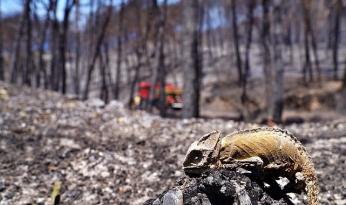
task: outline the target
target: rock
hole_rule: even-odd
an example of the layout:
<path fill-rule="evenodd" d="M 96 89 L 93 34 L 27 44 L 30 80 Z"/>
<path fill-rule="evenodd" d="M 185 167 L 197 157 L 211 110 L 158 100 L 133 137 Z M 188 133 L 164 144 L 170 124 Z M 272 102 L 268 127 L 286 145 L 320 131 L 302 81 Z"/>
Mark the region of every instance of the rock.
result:
<path fill-rule="evenodd" d="M 5 101 L 9 100 L 9 96 L 7 90 L 4 88 L 0 87 L 0 100 L 4 100 Z"/>
<path fill-rule="evenodd" d="M 1 192 L 5 191 L 6 187 L 5 180 L 4 179 L 0 179 L 0 192 Z"/>
<path fill-rule="evenodd" d="M 283 177 L 281 177 L 277 180 L 276 181 L 281 190 L 283 190 L 288 183 L 290 182 L 287 178 Z M 299 174 L 296 174 L 299 176 L 298 180 L 299 178 L 301 182 L 303 180 L 302 175 L 300 172 Z"/>
<path fill-rule="evenodd" d="M 183 196 L 182 191 L 178 189 L 173 189 L 175 190 L 170 190 L 163 196 L 163 200 L 162 204 L 165 205 L 183 205 Z"/>
<path fill-rule="evenodd" d="M 119 109 L 124 109 L 124 104 L 121 102 L 115 100 L 111 100 L 105 108 L 106 110 Z"/>
<path fill-rule="evenodd" d="M 65 138 L 61 138 L 60 141 L 60 145 L 66 147 L 74 149 L 80 149 L 80 145 L 77 143 L 72 139 Z"/>
<path fill-rule="evenodd" d="M 86 101 L 87 106 L 91 107 L 100 108 L 104 107 L 105 106 L 105 102 L 98 98 L 91 98 Z"/>
<path fill-rule="evenodd" d="M 343 200 L 337 200 L 335 201 L 336 205 L 345 205 L 346 203 L 346 199 L 341 199 Z"/>
<path fill-rule="evenodd" d="M 192 205 L 204 205 L 211 204 L 209 205 L 222 204 L 242 204 L 246 205 L 255 204 L 285 204 L 288 199 L 287 197 L 282 197 L 276 198 L 276 196 L 271 196 L 263 190 L 263 188 L 246 176 L 235 171 L 223 170 L 212 170 L 202 174 L 200 177 L 192 177 L 186 176 L 178 181 L 176 187 L 173 188 L 162 194 L 156 199 L 148 200 L 145 204 L 160 205 L 175 205 L 179 204 Z"/>

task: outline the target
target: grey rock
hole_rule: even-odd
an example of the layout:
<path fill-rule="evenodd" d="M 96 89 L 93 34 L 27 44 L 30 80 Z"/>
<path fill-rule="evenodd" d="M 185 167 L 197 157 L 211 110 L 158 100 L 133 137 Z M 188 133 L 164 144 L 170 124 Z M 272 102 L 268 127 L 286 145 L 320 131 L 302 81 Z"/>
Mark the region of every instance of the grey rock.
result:
<path fill-rule="evenodd" d="M 282 195 L 276 199 L 268 193 L 254 181 L 244 175 L 234 171 L 224 170 L 212 170 L 202 174 L 201 176 L 193 177 L 186 176 L 179 180 L 175 188 L 169 190 L 154 200 L 149 201 L 145 204 L 175 205 L 179 204 L 192 205 L 205 205 L 228 204 L 240 204 L 244 205 L 257 204 L 272 204 L 283 205 L 289 203 L 288 198 L 284 195 Z M 179 193 L 183 193 L 181 198 Z M 183 201 L 178 201 L 183 197 Z M 158 202 L 162 201 L 162 203 Z"/>
<path fill-rule="evenodd" d="M 161 204 L 166 205 L 183 205 L 183 196 L 182 191 L 181 191 L 177 189 L 173 190 L 169 190 L 163 197 L 163 203 Z"/>
<path fill-rule="evenodd" d="M 91 98 L 86 101 L 87 106 L 91 107 L 100 108 L 104 107 L 105 106 L 105 102 L 98 98 Z"/>
<path fill-rule="evenodd" d="M 6 184 L 4 179 L 0 179 L 0 192 L 1 192 L 5 191 L 6 187 Z"/>

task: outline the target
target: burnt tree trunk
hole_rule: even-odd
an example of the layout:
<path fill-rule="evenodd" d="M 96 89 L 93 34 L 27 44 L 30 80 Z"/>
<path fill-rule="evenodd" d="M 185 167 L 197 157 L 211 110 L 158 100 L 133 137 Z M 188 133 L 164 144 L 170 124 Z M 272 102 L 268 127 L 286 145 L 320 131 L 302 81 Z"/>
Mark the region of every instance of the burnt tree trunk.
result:
<path fill-rule="evenodd" d="M 312 27 L 311 18 L 311 0 L 304 0 L 302 1 L 303 5 L 303 9 L 304 25 L 305 46 L 306 58 L 306 65 L 309 70 L 309 75 L 310 81 L 313 81 L 313 73 L 311 65 L 311 59 L 309 63 L 307 57 L 308 58 L 310 58 L 309 49 L 309 43 L 311 43 L 312 48 L 314 57 L 315 59 L 315 64 L 317 75 L 317 79 L 319 83 L 321 79 L 321 74 L 319 60 L 317 49 L 317 42 L 314 31 Z"/>
<path fill-rule="evenodd" d="M 45 45 L 46 41 L 46 37 L 50 21 L 50 13 L 52 9 L 53 3 L 52 1 L 49 1 L 49 4 L 47 10 L 46 16 L 44 21 L 43 26 L 41 30 L 39 44 L 39 56 L 38 69 L 36 75 L 36 83 L 37 87 L 40 87 L 41 85 L 41 78 L 42 80 L 41 74 L 43 74 L 43 80 L 44 88 L 47 89 L 48 87 L 48 76 L 46 67 L 43 57 L 45 51 L 44 50 Z"/>
<path fill-rule="evenodd" d="M 305 56 L 305 60 L 303 68 L 303 81 L 305 85 L 308 83 L 307 76 L 308 72 L 309 74 L 309 81 L 311 82 L 313 79 L 313 73 L 312 69 L 310 53 L 309 42 L 309 37 L 308 32 L 306 27 L 305 25 L 304 34 L 304 44 Z"/>
<path fill-rule="evenodd" d="M 107 89 L 107 100 L 106 102 L 110 101 L 109 100 L 109 85 L 113 84 L 112 83 L 112 79 L 110 67 L 110 61 L 109 46 L 108 44 L 104 44 L 104 51 L 105 55 L 104 53 L 105 63 L 105 72 L 104 70 L 106 78 L 105 81 L 107 82 L 108 80 Z"/>
<path fill-rule="evenodd" d="M 343 89 L 345 89 L 346 91 L 346 54 L 345 56 L 345 63 L 344 61 L 345 67 L 344 65 L 345 69 L 344 67 L 343 81 L 343 85 L 342 83 Z"/>
<path fill-rule="evenodd" d="M 163 5 L 163 11 L 160 11 L 158 23 L 158 42 L 157 57 L 156 62 L 157 60 L 158 80 L 160 89 L 159 98 L 159 108 L 161 118 L 166 116 L 166 94 L 165 90 L 166 78 L 165 53 L 164 55 L 165 41 L 165 27 L 167 8 L 167 0 L 164 0 Z"/>
<path fill-rule="evenodd" d="M 346 55 L 345 53 L 344 69 L 343 77 L 342 82 L 341 97 L 341 103 L 342 107 L 341 107 L 344 112 L 346 111 Z"/>
<path fill-rule="evenodd" d="M 247 7 L 248 7 L 247 16 L 248 23 L 247 26 L 247 38 L 246 42 L 245 59 L 245 65 L 242 80 L 242 91 L 241 100 L 243 104 L 246 102 L 247 98 L 247 83 L 249 75 L 250 67 L 250 52 L 252 41 L 252 33 L 254 21 L 254 9 L 256 5 L 255 1 L 249 1 Z"/>
<path fill-rule="evenodd" d="M 328 10 L 329 14 L 327 18 L 328 18 L 327 23 L 327 28 L 326 28 L 328 32 L 327 35 L 327 40 L 326 45 L 328 49 L 332 49 L 333 39 L 333 32 L 334 30 L 333 21 L 336 19 L 334 18 L 335 14 L 333 4 L 334 1 L 327 1 L 325 4 Z"/>
<path fill-rule="evenodd" d="M 234 47 L 236 55 L 236 61 L 238 73 L 238 84 L 240 87 L 243 81 L 242 79 L 243 77 L 243 69 L 241 56 L 239 44 L 238 25 L 237 21 L 238 21 L 237 17 L 236 8 L 236 0 L 231 0 L 232 19 L 233 40 Z"/>
<path fill-rule="evenodd" d="M 133 108 L 134 103 L 135 89 L 136 85 L 138 82 L 140 77 L 140 73 L 141 69 L 144 64 L 149 65 L 148 60 L 147 43 L 149 34 L 150 26 L 150 22 L 148 18 L 145 18 L 144 25 L 145 23 L 145 28 L 144 32 L 140 29 L 137 30 L 140 39 L 135 46 L 135 49 L 136 63 L 132 64 L 134 65 L 134 73 L 130 83 L 130 94 L 128 102 L 128 106 L 129 108 Z M 136 13 L 135 18 L 137 23 L 135 24 L 137 28 L 141 28 L 142 24 L 141 20 L 143 17 L 140 11 L 140 1 L 136 1 L 135 5 L 134 3 Z M 127 42 L 129 38 L 127 28 L 125 27 L 125 31 L 124 40 Z"/>
<path fill-rule="evenodd" d="M 277 123 L 280 123 L 282 119 L 282 114 L 284 106 L 283 93 L 284 95 L 284 77 L 283 79 L 284 71 L 283 54 L 284 38 L 283 13 L 284 15 L 283 7 L 284 1 L 280 0 L 274 0 L 273 4 L 272 37 L 273 68 L 274 68 L 273 72 L 274 72 L 272 100 L 270 108 L 271 108 L 270 112 L 272 117 L 272 120 Z"/>
<path fill-rule="evenodd" d="M 5 80 L 5 75 L 4 64 L 3 47 L 3 33 L 2 28 L 3 30 L 2 25 L 2 15 L 1 6 L 2 0 L 0 0 L 0 80 L 3 81 Z"/>
<path fill-rule="evenodd" d="M 74 5 L 75 0 L 66 0 L 66 2 L 64 12 L 64 16 L 63 20 L 62 29 L 59 29 L 59 62 L 61 73 L 61 90 L 64 95 L 66 92 L 66 82 L 67 78 L 66 61 L 66 57 L 67 37 L 69 25 L 69 19 L 70 13 Z"/>
<path fill-rule="evenodd" d="M 121 78 L 121 74 L 122 56 L 122 46 L 123 28 L 124 9 L 125 4 L 123 0 L 121 3 L 121 7 L 119 13 L 118 35 L 117 40 L 117 56 L 116 71 L 115 76 L 114 95 L 114 99 L 119 99 L 120 86 Z"/>
<path fill-rule="evenodd" d="M 163 8 L 161 11 L 157 0 L 152 1 L 153 6 L 153 10 L 155 22 L 154 39 L 155 43 L 154 52 L 154 60 L 153 73 L 151 81 L 152 86 L 150 90 L 149 99 L 149 103 L 147 107 L 149 111 L 152 111 L 152 107 L 154 106 L 154 102 L 159 110 L 162 117 L 164 117 L 166 113 L 166 98 L 165 89 L 166 73 L 164 61 L 165 61 L 164 49 L 165 31 L 164 31 L 166 16 L 166 9 L 167 1 L 165 0 L 163 3 Z M 159 84 L 159 95 L 157 99 L 155 87 Z"/>
<path fill-rule="evenodd" d="M 340 33 L 340 21 L 342 9 L 342 0 L 337 0 L 335 4 L 335 12 L 334 27 L 333 31 L 334 30 L 333 47 L 333 74 L 334 80 L 337 80 L 338 78 L 338 48 L 340 41 L 339 35 Z"/>
<path fill-rule="evenodd" d="M 10 82 L 13 83 L 17 83 L 19 70 L 19 67 L 21 59 L 20 54 L 21 56 L 21 43 L 24 33 L 24 26 L 25 20 L 24 13 L 21 17 L 20 22 L 18 26 L 18 30 L 14 44 L 14 49 L 15 49 L 13 58 L 12 59 L 12 64 L 11 77 Z"/>
<path fill-rule="evenodd" d="M 79 5 L 79 1 L 76 1 L 75 4 L 75 23 L 77 30 L 76 29 L 75 44 L 76 42 L 75 49 L 75 67 L 73 77 L 72 75 L 73 81 L 74 92 L 78 97 L 80 93 L 80 55 L 81 53 L 80 48 L 81 44 L 81 40 L 80 35 L 81 37 L 79 23 L 80 23 L 79 18 L 80 14 L 79 10 L 80 6 Z"/>
<path fill-rule="evenodd" d="M 269 6 L 270 0 L 262 0 L 262 9 L 263 15 L 262 13 L 263 18 L 262 31 L 261 35 L 263 63 L 263 69 L 265 81 L 266 104 L 266 110 L 268 115 L 271 104 L 271 95 L 273 87 L 272 86 L 273 78 L 271 58 L 272 53 L 270 48 L 271 44 L 270 31 L 270 11 Z"/>
<path fill-rule="evenodd" d="M 140 52 L 140 48 L 137 48 L 136 52 L 137 64 L 135 67 L 134 74 L 134 76 L 131 82 L 130 87 L 130 93 L 129 97 L 128 106 L 130 108 L 132 108 L 134 99 L 135 92 L 135 88 L 137 83 L 139 79 L 139 76 L 142 65 L 142 57 L 143 55 L 141 50 Z"/>
<path fill-rule="evenodd" d="M 344 102 L 345 102 L 344 104 L 346 109 L 346 55 L 345 56 L 345 61 L 344 64 L 345 64 L 344 68 L 345 66 L 344 71 L 343 78 L 342 89 L 343 89 L 345 93 L 345 97 L 344 100 L 345 98 Z"/>
<path fill-rule="evenodd" d="M 311 38 L 311 43 L 313 51 L 313 53 L 315 60 L 315 66 L 317 74 L 317 78 L 319 84 L 321 80 L 321 75 L 319 59 L 318 50 L 317 41 L 313 28 L 312 30 L 311 21 L 309 21 L 310 33 L 309 31 Z"/>
<path fill-rule="evenodd" d="M 58 50 L 58 39 L 59 27 L 59 23 L 57 17 L 57 0 L 52 0 L 53 2 L 53 10 L 52 8 L 53 14 L 52 26 L 51 33 L 52 31 L 51 42 L 51 56 L 52 56 L 50 68 L 50 78 L 49 76 L 50 82 L 50 88 L 55 91 L 58 91 L 59 87 L 60 75 L 60 73 L 58 69 L 58 59 L 57 57 L 59 53 L 57 52 Z"/>
<path fill-rule="evenodd" d="M 153 41 L 154 47 L 153 55 L 155 56 L 154 63 L 155 65 L 152 66 L 151 73 L 151 87 L 149 91 L 149 98 L 147 104 L 145 105 L 145 109 L 147 109 L 150 113 L 152 110 L 153 106 L 157 105 L 156 92 L 155 86 L 156 87 L 158 83 L 158 74 L 159 76 L 157 64 L 158 62 L 157 60 L 159 44 L 158 39 L 158 34 L 160 27 L 159 21 L 160 17 L 160 9 L 157 0 L 152 0 L 152 15 L 150 16 L 150 20 L 155 21 L 153 30 L 154 29 L 153 35 L 154 43 Z M 150 28 L 151 30 L 150 24 L 148 24 L 149 20 L 146 25 L 147 27 L 147 31 L 149 31 Z M 149 33 L 147 32 L 145 38 L 147 38 Z"/>
<path fill-rule="evenodd" d="M 31 77 L 33 69 L 33 64 L 32 45 L 32 28 L 31 9 L 31 0 L 26 0 L 25 2 L 25 6 L 24 13 L 26 24 L 26 50 L 24 72 L 21 74 L 23 74 L 22 79 L 23 77 L 23 84 L 26 85 L 31 86 Z"/>
<path fill-rule="evenodd" d="M 185 21 L 183 26 L 184 32 L 183 39 L 185 55 L 184 76 L 183 80 L 184 82 L 184 91 L 183 95 L 184 105 L 182 115 L 184 118 L 199 117 L 199 108 L 200 92 L 202 68 L 202 61 L 200 53 L 200 28 L 199 30 L 201 16 L 200 11 L 200 0 L 192 0 L 190 1 L 184 1 L 184 7 L 183 14 Z"/>
<path fill-rule="evenodd" d="M 104 56 L 108 55 L 105 51 L 105 55 L 102 54 L 102 51 L 99 57 L 99 65 L 101 80 L 100 95 L 100 99 L 101 99 L 106 103 L 108 103 L 109 98 L 108 93 L 107 79 L 106 76 L 107 57 Z"/>
<path fill-rule="evenodd" d="M 105 19 L 102 25 L 99 33 L 97 39 L 95 49 L 93 54 L 92 59 L 88 66 L 87 72 L 87 76 L 86 83 L 83 95 L 83 98 L 84 100 L 88 98 L 91 76 L 93 72 L 97 58 L 99 57 L 101 50 L 101 46 L 103 42 L 106 32 L 112 13 L 112 7 L 110 6 L 109 5 L 108 10 Z"/>
<path fill-rule="evenodd" d="M 346 110 L 346 58 L 345 59 L 345 66 L 343 76 L 342 82 L 341 95 L 340 105 L 341 105 L 340 107 L 343 112 L 345 112 Z M 346 55 L 344 56 L 346 57 Z"/>

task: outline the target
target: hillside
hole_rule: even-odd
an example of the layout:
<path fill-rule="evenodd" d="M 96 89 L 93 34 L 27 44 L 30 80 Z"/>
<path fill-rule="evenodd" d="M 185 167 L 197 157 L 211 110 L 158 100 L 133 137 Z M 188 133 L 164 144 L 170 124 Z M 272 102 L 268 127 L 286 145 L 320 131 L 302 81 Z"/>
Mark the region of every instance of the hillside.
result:
<path fill-rule="evenodd" d="M 193 119 L 189 120 L 165 119 L 139 111 L 129 111 L 120 102 L 112 101 L 105 106 L 101 101 L 94 99 L 84 102 L 49 91 L 37 90 L 0 83 L 0 204 L 45 204 L 49 202 L 54 182 L 58 181 L 62 182 L 61 199 L 62 204 L 143 204 L 146 200 L 155 196 L 173 185 L 177 179 L 183 175 L 181 164 L 188 147 L 193 141 L 209 131 L 217 129 L 227 133 L 239 129 L 256 127 L 260 125 L 216 119 Z M 346 121 L 331 121 L 327 123 L 314 123 L 292 124 L 285 128 L 296 134 L 311 154 L 319 177 L 322 204 L 346 204 Z M 302 204 L 301 200 L 302 196 L 295 198 L 297 204 Z"/>

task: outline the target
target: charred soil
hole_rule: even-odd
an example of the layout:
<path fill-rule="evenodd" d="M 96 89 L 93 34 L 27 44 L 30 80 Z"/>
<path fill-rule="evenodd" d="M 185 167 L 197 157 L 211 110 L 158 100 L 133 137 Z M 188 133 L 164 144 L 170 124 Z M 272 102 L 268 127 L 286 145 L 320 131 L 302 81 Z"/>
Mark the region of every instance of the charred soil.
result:
<path fill-rule="evenodd" d="M 94 99 L 83 102 L 77 100 L 72 97 L 65 97 L 53 92 L 32 89 L 0 83 L 0 204 L 45 204 L 50 203 L 53 184 L 58 181 L 62 184 L 60 195 L 61 204 L 141 204 L 174 186 L 177 180 L 184 176 L 181 165 L 189 145 L 204 134 L 214 130 L 220 130 L 227 133 L 240 129 L 257 127 L 260 125 L 217 119 L 192 119 L 188 120 L 170 119 L 165 119 L 139 111 L 129 111 L 121 103 L 113 101 L 106 105 Z M 311 155 L 319 178 L 322 204 L 346 204 L 346 121 L 340 120 L 326 123 L 313 123 L 291 124 L 285 128 L 296 134 Z M 295 195 L 295 204 L 304 204 L 304 195 Z"/>

